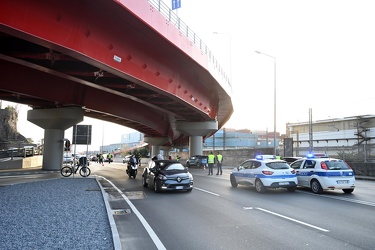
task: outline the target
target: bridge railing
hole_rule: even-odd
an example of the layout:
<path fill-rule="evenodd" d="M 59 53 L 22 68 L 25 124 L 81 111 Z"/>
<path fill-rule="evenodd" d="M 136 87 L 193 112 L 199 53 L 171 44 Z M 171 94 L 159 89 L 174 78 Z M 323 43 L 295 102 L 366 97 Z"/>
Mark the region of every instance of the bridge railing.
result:
<path fill-rule="evenodd" d="M 231 92 L 232 88 L 230 78 L 225 72 L 223 68 L 205 43 L 195 34 L 193 30 L 178 17 L 179 16 L 172 11 L 165 3 L 160 0 L 146 0 L 151 4 L 170 22 L 176 26 L 180 32 L 184 35 L 204 53 L 208 56 L 209 60 L 210 68 L 216 71 L 214 77 L 218 76 L 224 81 L 227 86 L 222 86 Z"/>

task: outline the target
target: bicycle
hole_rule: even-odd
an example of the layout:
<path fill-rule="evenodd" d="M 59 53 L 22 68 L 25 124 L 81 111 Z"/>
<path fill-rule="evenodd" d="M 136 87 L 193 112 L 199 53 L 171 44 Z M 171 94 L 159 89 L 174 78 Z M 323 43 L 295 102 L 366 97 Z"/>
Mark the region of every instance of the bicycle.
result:
<path fill-rule="evenodd" d="M 79 168 L 79 174 L 83 177 L 88 177 L 91 173 L 91 169 L 84 165 L 82 166 L 76 166 L 75 170 L 74 167 L 75 166 L 64 166 L 60 171 L 62 176 L 67 177 L 71 176 L 73 173 L 77 174 Z"/>

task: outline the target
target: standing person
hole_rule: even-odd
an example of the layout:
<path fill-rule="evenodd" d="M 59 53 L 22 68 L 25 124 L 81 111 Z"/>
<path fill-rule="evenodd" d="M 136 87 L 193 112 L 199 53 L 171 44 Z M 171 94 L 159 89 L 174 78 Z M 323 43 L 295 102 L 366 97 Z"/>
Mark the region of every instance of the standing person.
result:
<path fill-rule="evenodd" d="M 104 166 L 104 157 L 102 153 L 99 155 L 99 164 L 103 164 L 101 165 Z"/>
<path fill-rule="evenodd" d="M 213 175 L 213 168 L 215 161 L 215 156 L 211 150 L 210 154 L 208 154 L 208 168 L 209 170 L 208 175 Z"/>
<path fill-rule="evenodd" d="M 223 157 L 220 153 L 219 151 L 216 156 L 217 164 L 217 174 L 215 175 L 219 175 L 219 171 L 221 176 L 222 174 L 222 165 Z"/>
<path fill-rule="evenodd" d="M 112 154 L 110 153 L 107 154 L 108 163 L 110 164 L 112 161 Z"/>

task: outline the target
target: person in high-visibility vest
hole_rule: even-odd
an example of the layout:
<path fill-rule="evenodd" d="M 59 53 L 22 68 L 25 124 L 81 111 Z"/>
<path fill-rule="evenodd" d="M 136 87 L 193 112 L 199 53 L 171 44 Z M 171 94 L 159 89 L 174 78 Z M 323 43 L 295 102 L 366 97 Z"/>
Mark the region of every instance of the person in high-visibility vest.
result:
<path fill-rule="evenodd" d="M 112 161 L 112 154 L 110 153 L 107 154 L 108 163 L 110 164 Z"/>
<path fill-rule="evenodd" d="M 208 168 L 209 170 L 208 175 L 213 175 L 213 168 L 215 161 L 215 156 L 211 150 L 210 154 L 208 154 Z"/>
<path fill-rule="evenodd" d="M 217 174 L 215 175 L 219 175 L 219 172 L 221 176 L 222 174 L 222 165 L 223 157 L 220 153 L 219 151 L 216 156 L 217 164 Z"/>

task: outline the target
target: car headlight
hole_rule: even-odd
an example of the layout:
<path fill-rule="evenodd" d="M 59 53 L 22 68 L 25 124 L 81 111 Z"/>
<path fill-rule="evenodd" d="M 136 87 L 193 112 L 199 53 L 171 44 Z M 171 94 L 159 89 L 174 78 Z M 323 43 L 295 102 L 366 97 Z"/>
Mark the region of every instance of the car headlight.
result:
<path fill-rule="evenodd" d="M 193 175 L 189 173 L 189 178 L 192 182 L 193 179 Z"/>
<path fill-rule="evenodd" d="M 163 175 L 160 174 L 160 176 L 159 174 L 157 178 L 161 180 L 167 180 L 167 177 Z"/>

